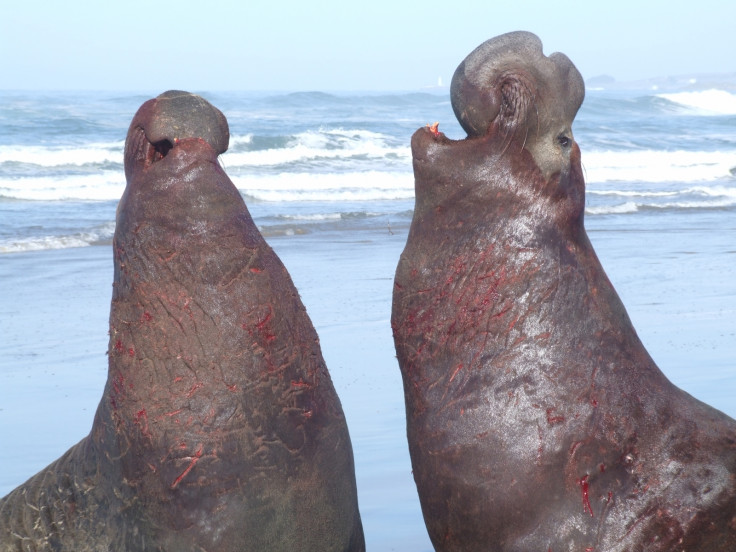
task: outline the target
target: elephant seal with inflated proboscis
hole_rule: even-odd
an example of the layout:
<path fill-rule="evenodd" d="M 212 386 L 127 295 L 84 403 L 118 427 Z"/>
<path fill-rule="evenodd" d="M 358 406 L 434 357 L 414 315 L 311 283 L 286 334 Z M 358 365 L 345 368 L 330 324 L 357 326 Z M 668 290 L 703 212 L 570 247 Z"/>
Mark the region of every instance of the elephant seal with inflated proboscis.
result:
<path fill-rule="evenodd" d="M 567 57 L 558 53 L 545 57 L 538 37 L 519 31 L 489 40 L 473 51 L 457 69 L 450 88 L 453 107 L 468 139 L 451 141 L 434 126 L 418 130 L 411 139 L 417 203 L 408 240 L 396 272 L 392 324 L 404 385 L 413 472 L 430 537 L 437 551 L 619 551 L 736 551 L 736 422 L 670 384 L 646 352 L 590 244 L 583 225 L 584 187 L 580 152 L 570 128 L 584 97 L 583 79 Z"/>
<path fill-rule="evenodd" d="M 110 318 L 109 374 L 90 434 L 58 460 L 0 501 L 0 550 L 129 551 L 361 551 L 365 549 L 357 498 L 351 444 L 343 412 L 322 357 L 318 338 L 286 269 L 259 233 L 238 191 L 218 163 L 218 156 L 228 148 L 229 132 L 225 116 L 205 100 L 185 92 L 170 91 L 143 104 L 131 123 L 125 146 L 126 189 L 118 209 L 114 246 L 114 284 Z"/>

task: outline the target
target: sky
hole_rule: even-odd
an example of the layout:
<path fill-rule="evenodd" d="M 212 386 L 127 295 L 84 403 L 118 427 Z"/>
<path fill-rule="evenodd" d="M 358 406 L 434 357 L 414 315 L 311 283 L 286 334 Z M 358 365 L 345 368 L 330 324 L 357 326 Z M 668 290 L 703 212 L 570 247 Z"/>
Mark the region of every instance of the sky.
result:
<path fill-rule="evenodd" d="M 190 90 L 267 90 L 271 91 L 414 90 L 437 84 L 439 77 L 447 86 L 458 63 L 480 43 L 499 34 L 516 30 L 532 31 L 542 39 L 546 55 L 559 50 L 570 57 L 586 79 L 607 74 L 622 82 L 660 76 L 736 72 L 736 3 L 731 0 L 619 0 L 606 2 L 565 0 L 451 0 L 437 1 L 367 0 L 267 1 L 251 0 L 177 0 L 170 2 L 127 0 L 118 2 L 25 0 L 5 3 L 0 10 L 0 89 L 159 91 L 174 88 Z"/>

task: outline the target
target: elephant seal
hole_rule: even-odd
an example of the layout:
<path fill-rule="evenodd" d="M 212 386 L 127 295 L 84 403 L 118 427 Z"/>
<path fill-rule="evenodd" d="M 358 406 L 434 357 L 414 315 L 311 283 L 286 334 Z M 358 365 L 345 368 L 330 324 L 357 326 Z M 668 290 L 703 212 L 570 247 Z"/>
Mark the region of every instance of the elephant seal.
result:
<path fill-rule="evenodd" d="M 451 141 L 434 126 L 418 130 L 411 139 L 417 201 L 408 239 L 396 272 L 392 316 L 395 345 L 404 383 L 408 438 L 414 475 L 429 535 L 437 551 L 717 551 L 736 550 L 736 422 L 677 388 L 661 373 L 641 343 L 586 234 L 583 223 L 584 187 L 580 151 L 570 128 L 584 97 L 583 79 L 567 57 L 558 53 L 545 57 L 537 36 L 517 31 L 487 41 L 470 54 L 457 69 L 451 85 L 451 103 L 468 139 Z"/>
<path fill-rule="evenodd" d="M 229 133 L 225 116 L 202 98 L 185 92 L 169 91 L 143 104 L 130 125 L 125 148 L 126 189 L 119 205 L 114 240 L 114 280 L 111 306 L 108 379 L 89 435 L 47 468 L 10 493 L 0 502 L 0 550 L 37 550 L 334 551 L 363 551 L 365 546 L 358 506 L 351 444 L 344 415 L 321 354 L 318 338 L 286 269 L 258 231 L 240 195 L 217 161 L 228 145 Z"/>

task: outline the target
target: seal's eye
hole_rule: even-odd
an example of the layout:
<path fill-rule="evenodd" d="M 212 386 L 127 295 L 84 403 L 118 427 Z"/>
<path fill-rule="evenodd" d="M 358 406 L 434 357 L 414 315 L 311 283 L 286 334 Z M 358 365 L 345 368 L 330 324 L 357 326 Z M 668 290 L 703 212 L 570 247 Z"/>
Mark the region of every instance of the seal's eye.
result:
<path fill-rule="evenodd" d="M 559 134 L 561 135 L 558 135 L 557 140 L 561 147 L 565 148 L 569 148 L 571 146 L 572 140 L 567 136 L 563 134 Z"/>

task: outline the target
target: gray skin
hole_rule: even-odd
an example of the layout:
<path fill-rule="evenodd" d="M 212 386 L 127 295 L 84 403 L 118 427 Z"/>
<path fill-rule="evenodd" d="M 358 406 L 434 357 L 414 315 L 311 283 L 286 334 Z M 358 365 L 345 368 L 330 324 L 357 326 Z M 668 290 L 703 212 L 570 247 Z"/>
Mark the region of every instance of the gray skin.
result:
<path fill-rule="evenodd" d="M 431 127 L 418 130 L 412 138 L 416 205 L 410 233 L 396 272 L 392 320 L 396 349 L 404 383 L 408 438 L 414 475 L 429 535 L 437 551 L 722 551 L 736 550 L 736 421 L 671 385 L 646 352 L 588 239 L 583 225 L 584 187 L 580 152 L 570 128 L 585 93 L 582 78 L 568 58 L 560 53 L 545 57 L 538 37 L 519 31 L 487 41 L 469 55 L 454 74 L 451 91 L 453 107 L 469 138 L 455 142 Z"/>
<path fill-rule="evenodd" d="M 114 279 L 111 309 L 108 380 L 89 435 L 55 462 L 0 501 L 0 550 L 46 550 L 321 551 L 363 551 L 365 547 L 358 507 L 351 442 L 341 406 L 322 358 L 318 338 L 286 270 L 256 228 L 238 191 L 218 164 L 217 156 L 227 149 L 229 135 L 226 117 L 204 99 L 185 92 L 171 91 L 143 104 L 131 123 L 125 150 L 126 189 L 119 205 L 114 243 Z"/>

